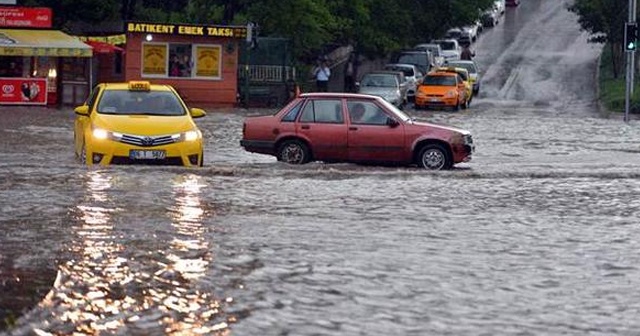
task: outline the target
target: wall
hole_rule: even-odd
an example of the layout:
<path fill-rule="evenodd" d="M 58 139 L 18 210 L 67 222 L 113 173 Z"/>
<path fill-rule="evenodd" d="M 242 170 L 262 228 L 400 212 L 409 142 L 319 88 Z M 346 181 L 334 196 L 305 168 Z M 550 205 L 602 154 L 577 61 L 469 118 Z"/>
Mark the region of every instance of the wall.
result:
<path fill-rule="evenodd" d="M 238 81 L 237 77 L 238 57 L 238 40 L 243 44 L 244 40 L 204 37 L 194 37 L 170 35 L 153 35 L 153 42 L 159 42 L 195 44 L 221 44 L 222 51 L 221 79 L 212 79 L 148 78 L 141 78 L 142 57 L 141 52 L 143 39 L 145 34 L 128 33 L 127 38 L 127 43 L 125 57 L 125 77 L 127 81 L 134 80 L 148 80 L 153 83 L 173 85 L 189 105 L 210 106 L 234 106 L 237 102 L 237 89 Z M 234 48 L 227 48 L 231 43 Z"/>

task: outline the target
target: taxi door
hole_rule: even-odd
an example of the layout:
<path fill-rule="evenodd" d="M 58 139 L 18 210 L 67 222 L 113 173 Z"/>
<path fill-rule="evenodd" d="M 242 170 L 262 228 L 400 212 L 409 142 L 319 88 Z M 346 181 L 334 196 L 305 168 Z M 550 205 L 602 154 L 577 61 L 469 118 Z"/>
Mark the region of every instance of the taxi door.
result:
<path fill-rule="evenodd" d="M 347 125 L 345 121 L 342 103 L 342 99 L 309 99 L 305 105 L 298 121 L 296 132 L 303 138 L 307 139 L 310 144 L 313 158 L 317 160 L 336 161 L 342 161 L 347 159 Z"/>
<path fill-rule="evenodd" d="M 102 87 L 99 85 L 94 88 L 92 93 L 84 104 L 89 107 L 89 116 L 80 115 L 76 114 L 74 125 L 74 134 L 75 154 L 80 155 L 84 142 L 85 130 L 90 127 L 91 122 L 90 117 L 94 113 L 95 104 L 100 93 Z"/>
<path fill-rule="evenodd" d="M 389 124 L 388 120 L 397 120 L 388 113 L 382 108 L 370 101 L 360 101 L 353 99 L 348 101 L 349 121 L 348 143 L 349 147 L 348 155 L 350 161 L 361 162 L 400 162 L 405 160 L 404 156 L 405 140 L 405 131 L 403 123 Z M 360 106 L 364 106 L 364 115 L 360 117 L 355 113 Z"/>

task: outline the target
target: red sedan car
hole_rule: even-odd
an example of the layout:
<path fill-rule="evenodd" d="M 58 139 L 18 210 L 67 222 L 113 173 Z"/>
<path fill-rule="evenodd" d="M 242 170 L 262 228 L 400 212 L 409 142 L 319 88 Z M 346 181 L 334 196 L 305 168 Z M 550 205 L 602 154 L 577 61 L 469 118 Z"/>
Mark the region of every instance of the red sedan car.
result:
<path fill-rule="evenodd" d="M 310 93 L 301 95 L 275 114 L 268 116 L 252 116 L 245 119 L 243 127 L 243 137 L 240 143 L 246 151 L 272 155 L 280 161 L 292 164 L 302 164 L 312 161 L 370 163 L 416 165 L 430 170 L 450 169 L 457 163 L 469 161 L 475 149 L 470 132 L 457 128 L 416 121 L 380 97 L 361 94 L 337 93 Z"/>

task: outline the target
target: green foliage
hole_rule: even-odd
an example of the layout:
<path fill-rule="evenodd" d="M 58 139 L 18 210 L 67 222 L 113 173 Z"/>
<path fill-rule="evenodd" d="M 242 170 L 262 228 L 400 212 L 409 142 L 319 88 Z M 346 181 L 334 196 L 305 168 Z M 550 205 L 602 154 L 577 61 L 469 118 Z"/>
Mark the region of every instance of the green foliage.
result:
<path fill-rule="evenodd" d="M 353 44 L 361 54 L 372 56 L 380 56 L 401 48 L 406 48 L 442 35 L 448 28 L 469 24 L 477 20 L 481 10 L 491 6 L 494 0 L 365 0 L 171 0 L 24 0 L 24 5 L 48 6 L 54 9 L 57 25 L 61 26 L 67 21 L 81 20 L 90 23 L 121 19 L 158 22 L 215 24 L 245 24 L 251 20 L 260 26 L 260 35 L 291 38 L 294 56 L 304 63 L 338 45 Z"/>
<path fill-rule="evenodd" d="M 599 83 L 600 89 L 600 97 L 598 97 L 608 111 L 618 113 L 624 113 L 625 109 L 626 80 L 624 76 L 620 77 L 614 76 L 612 61 L 612 54 L 610 46 L 606 46 L 603 50 L 601 58 Z M 635 85 L 634 93 L 630 102 L 630 113 L 636 114 L 640 114 L 640 85 Z"/>

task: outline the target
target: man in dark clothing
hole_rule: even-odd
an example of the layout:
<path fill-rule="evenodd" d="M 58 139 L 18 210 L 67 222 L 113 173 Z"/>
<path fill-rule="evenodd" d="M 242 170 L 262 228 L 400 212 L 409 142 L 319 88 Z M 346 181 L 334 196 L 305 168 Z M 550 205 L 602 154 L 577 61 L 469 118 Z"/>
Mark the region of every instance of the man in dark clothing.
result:
<path fill-rule="evenodd" d="M 472 60 L 472 59 L 474 55 L 470 48 L 469 44 L 465 44 L 461 53 L 461 57 L 460 55 L 461 60 Z"/>

